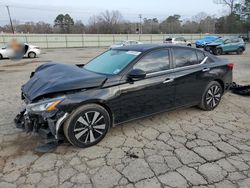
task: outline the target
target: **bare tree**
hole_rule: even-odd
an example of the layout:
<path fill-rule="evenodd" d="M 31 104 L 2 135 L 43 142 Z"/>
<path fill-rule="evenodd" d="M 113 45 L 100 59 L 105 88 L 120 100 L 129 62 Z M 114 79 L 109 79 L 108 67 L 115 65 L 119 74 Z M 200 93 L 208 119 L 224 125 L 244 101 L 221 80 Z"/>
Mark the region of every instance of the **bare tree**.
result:
<path fill-rule="evenodd" d="M 106 10 L 106 11 L 102 13 L 97 17 L 99 22 L 101 25 L 101 26 L 104 31 L 104 32 L 113 33 L 118 33 L 119 31 L 119 27 L 118 27 L 122 22 L 123 17 L 119 11 L 110 11 Z"/>
<path fill-rule="evenodd" d="M 230 9 L 230 15 L 232 15 L 234 11 L 235 5 L 241 2 L 238 2 L 242 0 L 214 0 L 214 3 L 218 4 L 222 4 L 228 6 Z"/>

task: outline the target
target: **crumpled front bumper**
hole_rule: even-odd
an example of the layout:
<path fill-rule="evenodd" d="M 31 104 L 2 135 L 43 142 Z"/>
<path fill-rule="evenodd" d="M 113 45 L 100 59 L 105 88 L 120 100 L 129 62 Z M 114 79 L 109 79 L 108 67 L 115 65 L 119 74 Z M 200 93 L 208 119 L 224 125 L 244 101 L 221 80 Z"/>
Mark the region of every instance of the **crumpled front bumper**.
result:
<path fill-rule="evenodd" d="M 68 116 L 68 113 L 61 112 L 55 111 L 48 113 L 40 112 L 42 113 L 31 113 L 24 109 L 15 117 L 14 121 L 16 125 L 16 127 L 22 129 L 26 132 L 35 132 L 39 134 L 43 139 L 52 140 L 64 140 L 64 135 L 62 131 L 61 127 Z"/>

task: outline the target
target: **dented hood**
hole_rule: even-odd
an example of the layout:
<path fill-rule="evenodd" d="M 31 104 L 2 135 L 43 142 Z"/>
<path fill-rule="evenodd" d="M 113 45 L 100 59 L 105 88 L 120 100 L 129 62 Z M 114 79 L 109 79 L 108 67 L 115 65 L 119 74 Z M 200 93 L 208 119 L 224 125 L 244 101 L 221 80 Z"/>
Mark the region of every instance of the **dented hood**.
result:
<path fill-rule="evenodd" d="M 22 91 L 25 97 L 31 101 L 41 96 L 53 93 L 57 93 L 62 92 L 79 89 L 83 89 L 97 87 L 102 85 L 107 78 L 105 75 L 102 75 L 91 72 L 83 68 L 79 67 L 75 65 L 70 65 L 54 63 L 49 63 L 40 66 L 36 69 L 34 74 L 28 82 L 22 86 Z"/>

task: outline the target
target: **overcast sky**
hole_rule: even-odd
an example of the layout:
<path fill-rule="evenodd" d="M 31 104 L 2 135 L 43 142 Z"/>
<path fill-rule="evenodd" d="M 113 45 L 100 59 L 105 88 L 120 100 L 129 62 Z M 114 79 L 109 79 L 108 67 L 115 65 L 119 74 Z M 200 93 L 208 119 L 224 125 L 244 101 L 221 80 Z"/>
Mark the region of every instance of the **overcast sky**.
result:
<path fill-rule="evenodd" d="M 99 13 L 106 10 L 119 10 L 123 15 L 124 19 L 132 21 L 139 21 L 138 14 L 142 14 L 142 16 L 148 18 L 152 17 L 156 17 L 160 20 L 164 19 L 168 16 L 174 14 L 178 14 L 182 16 L 182 19 L 188 19 L 200 12 L 205 12 L 208 14 L 217 16 L 225 14 L 225 7 L 221 5 L 214 4 L 213 0 L 21 0 L 0 0 L 0 25 L 8 24 L 8 16 L 6 8 L 4 5 L 9 5 L 12 17 L 12 19 L 18 20 L 22 23 L 28 21 L 43 21 L 47 22 L 52 23 L 56 16 L 60 13 L 68 13 L 75 19 L 81 20 L 85 23 L 88 23 L 88 20 L 91 15 Z"/>

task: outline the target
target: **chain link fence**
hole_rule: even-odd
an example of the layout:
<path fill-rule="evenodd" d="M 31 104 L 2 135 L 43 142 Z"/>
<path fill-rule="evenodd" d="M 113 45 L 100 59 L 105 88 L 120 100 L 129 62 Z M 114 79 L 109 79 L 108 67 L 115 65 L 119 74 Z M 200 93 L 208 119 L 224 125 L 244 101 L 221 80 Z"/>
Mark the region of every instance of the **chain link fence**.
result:
<path fill-rule="evenodd" d="M 197 40 L 205 36 L 205 34 L 113 34 L 115 35 L 109 34 L 0 34 L 0 46 L 7 44 L 11 39 L 15 38 L 23 42 L 38 46 L 42 48 L 57 48 L 92 47 L 106 47 L 118 42 L 125 40 L 133 40 L 140 41 L 144 43 L 163 43 L 164 39 L 168 37 L 183 37 L 187 40 L 193 43 Z M 220 34 L 219 36 L 223 37 L 230 36 L 239 36 L 239 34 Z"/>

